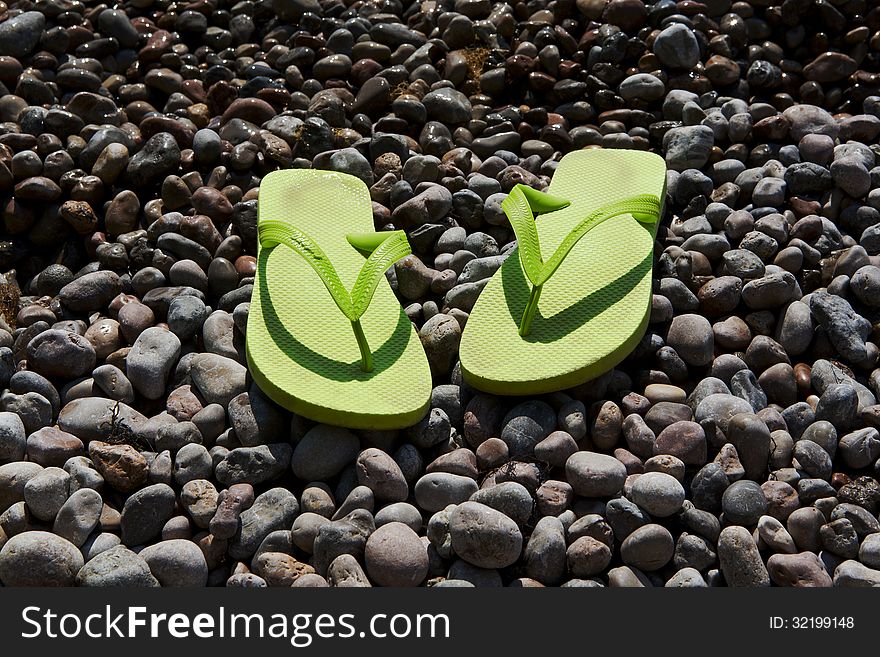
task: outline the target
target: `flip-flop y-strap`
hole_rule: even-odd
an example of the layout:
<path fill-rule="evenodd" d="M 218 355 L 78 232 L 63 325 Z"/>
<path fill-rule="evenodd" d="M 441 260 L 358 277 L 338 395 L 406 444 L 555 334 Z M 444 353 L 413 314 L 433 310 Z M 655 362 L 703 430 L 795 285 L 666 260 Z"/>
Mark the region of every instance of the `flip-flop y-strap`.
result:
<path fill-rule="evenodd" d="M 264 220 L 259 223 L 258 232 L 260 243 L 263 248 L 272 248 L 280 244 L 288 247 L 301 256 L 317 274 L 339 309 L 351 323 L 361 356 L 361 368 L 366 372 L 373 371 L 373 357 L 359 319 L 368 308 L 375 292 L 387 269 L 400 259 L 410 254 L 411 249 L 404 231 L 393 231 L 370 233 L 356 233 L 345 235 L 348 242 L 360 252 L 368 255 L 350 292 L 346 289 L 333 265 L 314 239 L 288 222 L 277 220 Z"/>
<path fill-rule="evenodd" d="M 542 258 L 539 238 L 534 213 L 552 212 L 570 206 L 570 201 L 542 192 L 518 183 L 501 205 L 516 235 L 519 258 L 523 270 L 532 286 L 528 302 L 519 325 L 520 336 L 529 335 L 543 287 L 579 240 L 604 221 L 623 215 L 630 215 L 642 224 L 652 224 L 660 221 L 661 201 L 655 196 L 648 194 L 634 196 L 599 208 L 590 213 L 566 236 L 546 262 Z"/>

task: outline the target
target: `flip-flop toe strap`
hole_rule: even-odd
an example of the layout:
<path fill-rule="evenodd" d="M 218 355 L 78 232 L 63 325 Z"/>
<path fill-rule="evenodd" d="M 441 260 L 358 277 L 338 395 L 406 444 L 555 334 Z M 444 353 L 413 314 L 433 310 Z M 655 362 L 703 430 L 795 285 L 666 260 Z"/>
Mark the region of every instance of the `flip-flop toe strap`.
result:
<path fill-rule="evenodd" d="M 398 260 L 412 253 L 404 231 L 393 231 L 371 234 L 355 234 L 348 236 L 349 242 L 360 251 L 369 253 L 350 292 L 345 287 L 332 263 L 314 239 L 288 222 L 277 220 L 261 220 L 258 226 L 258 235 L 262 248 L 271 248 L 283 243 L 304 259 L 317 274 L 341 312 L 350 320 L 361 355 L 361 365 L 364 371 L 372 371 L 372 355 L 359 320 L 368 308 L 386 270 Z"/>
<path fill-rule="evenodd" d="M 518 253 L 523 270 L 532 285 L 530 297 L 520 323 L 519 332 L 522 336 L 528 335 L 535 315 L 543 286 L 558 268 L 577 242 L 595 227 L 607 220 L 622 215 L 631 215 L 641 223 L 656 223 L 660 220 L 661 204 L 660 199 L 653 195 L 647 194 L 634 196 L 596 209 L 577 225 L 562 241 L 550 258 L 545 262 L 542 256 L 534 213 L 558 210 L 570 205 L 569 201 L 540 192 L 518 183 L 502 203 L 502 208 L 507 216 L 517 238 Z"/>

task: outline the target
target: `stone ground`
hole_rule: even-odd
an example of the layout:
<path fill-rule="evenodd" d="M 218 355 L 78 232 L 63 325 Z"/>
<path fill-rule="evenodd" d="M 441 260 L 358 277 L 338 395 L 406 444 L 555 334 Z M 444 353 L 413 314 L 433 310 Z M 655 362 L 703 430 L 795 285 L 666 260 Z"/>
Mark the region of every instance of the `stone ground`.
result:
<path fill-rule="evenodd" d="M 880 308 L 880 8 L 866 0 L 656 0 L 424 0 L 129 1 L 125 6 L 73 0 L 0 3 L 0 312 L 0 581 L 1 585 L 286 586 L 880 586 L 880 376 L 878 342 Z M 255 262 L 257 196 L 262 175 L 289 166 L 351 172 L 369 185 L 377 229 L 405 229 L 415 252 L 389 271 L 389 280 L 419 332 L 435 377 L 431 412 L 407 431 L 353 431 L 312 423 L 276 407 L 249 379 L 243 347 Z M 527 400 L 482 394 L 463 383 L 457 362 L 460 334 L 480 290 L 516 245 L 499 203 L 517 182 L 544 190 L 563 153 L 598 147 L 653 150 L 668 163 L 666 211 L 657 239 L 650 326 L 634 353 L 607 375 L 574 389 Z"/>

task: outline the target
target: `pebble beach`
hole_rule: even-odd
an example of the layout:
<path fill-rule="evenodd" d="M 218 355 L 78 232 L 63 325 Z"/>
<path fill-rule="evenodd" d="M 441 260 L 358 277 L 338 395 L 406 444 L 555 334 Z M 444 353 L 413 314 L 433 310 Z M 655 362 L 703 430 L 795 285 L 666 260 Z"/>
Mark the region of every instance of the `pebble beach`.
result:
<path fill-rule="evenodd" d="M 0 2 L 0 586 L 286 587 L 879 587 L 880 571 L 880 9 L 872 0 L 227 0 L 94 2 L 77 0 Z M 265 174 L 293 167 L 353 174 L 369 187 L 376 230 L 405 230 L 413 250 L 386 275 L 417 331 L 434 376 L 430 410 L 418 424 L 400 431 L 357 431 L 312 422 L 275 405 L 250 378 L 245 353 L 247 320 L 256 267 L 258 193 Z M 595 148 L 636 149 L 661 154 L 668 167 L 665 206 L 655 245 L 652 300 L 647 331 L 632 353 L 611 371 L 576 388 L 534 398 L 483 394 L 463 381 L 458 356 L 462 332 L 479 294 L 517 244 L 500 203 L 517 183 L 545 191 L 563 154 Z"/>

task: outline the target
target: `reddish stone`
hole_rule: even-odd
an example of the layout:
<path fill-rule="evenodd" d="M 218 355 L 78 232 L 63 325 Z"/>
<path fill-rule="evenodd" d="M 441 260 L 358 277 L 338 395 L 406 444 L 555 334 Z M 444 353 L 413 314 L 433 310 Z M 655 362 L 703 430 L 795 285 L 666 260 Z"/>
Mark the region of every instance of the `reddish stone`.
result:
<path fill-rule="evenodd" d="M 272 118 L 277 114 L 276 110 L 267 102 L 258 98 L 239 98 L 230 103 L 224 112 L 221 118 L 221 124 L 224 124 L 234 118 L 239 118 L 259 126 Z"/>

